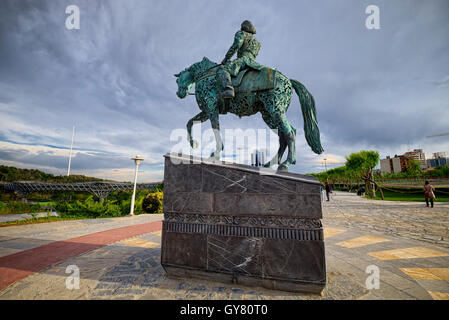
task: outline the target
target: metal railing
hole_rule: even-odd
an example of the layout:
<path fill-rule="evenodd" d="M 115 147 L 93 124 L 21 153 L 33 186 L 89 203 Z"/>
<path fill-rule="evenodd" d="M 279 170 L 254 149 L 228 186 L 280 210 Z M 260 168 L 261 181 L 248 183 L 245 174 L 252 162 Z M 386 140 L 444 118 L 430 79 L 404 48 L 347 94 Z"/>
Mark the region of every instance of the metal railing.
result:
<path fill-rule="evenodd" d="M 95 181 L 91 182 L 69 183 L 54 183 L 30 181 L 17 181 L 19 182 L 2 183 L 4 189 L 10 191 L 17 192 L 25 199 L 30 192 L 47 192 L 64 191 L 87 192 L 95 195 L 102 200 L 108 196 L 110 192 L 117 191 L 132 190 L 134 185 L 132 183 L 112 182 L 101 182 Z M 156 182 L 154 183 L 141 183 L 136 185 L 136 189 L 142 190 L 152 189 L 163 182 Z"/>

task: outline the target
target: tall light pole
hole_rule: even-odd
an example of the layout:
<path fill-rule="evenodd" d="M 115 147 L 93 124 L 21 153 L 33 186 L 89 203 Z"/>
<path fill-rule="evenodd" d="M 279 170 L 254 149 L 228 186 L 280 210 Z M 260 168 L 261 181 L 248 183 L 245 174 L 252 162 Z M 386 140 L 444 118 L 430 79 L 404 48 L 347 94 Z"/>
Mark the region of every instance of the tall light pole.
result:
<path fill-rule="evenodd" d="M 130 214 L 131 216 L 134 215 L 134 207 L 135 201 L 136 187 L 138 171 L 138 167 L 141 161 L 145 160 L 138 155 L 134 158 L 130 158 L 133 160 L 134 160 L 136 166 L 135 169 L 135 174 L 133 192 L 131 202 Z"/>
<path fill-rule="evenodd" d="M 67 174 L 68 177 L 70 174 L 71 160 L 72 154 L 72 150 L 74 138 L 75 126 L 73 126 L 72 131 L 72 137 L 70 149 L 69 158 Z"/>
<path fill-rule="evenodd" d="M 326 164 L 327 158 L 322 159 L 324 160 L 325 170 L 326 172 L 327 170 L 327 165 Z"/>

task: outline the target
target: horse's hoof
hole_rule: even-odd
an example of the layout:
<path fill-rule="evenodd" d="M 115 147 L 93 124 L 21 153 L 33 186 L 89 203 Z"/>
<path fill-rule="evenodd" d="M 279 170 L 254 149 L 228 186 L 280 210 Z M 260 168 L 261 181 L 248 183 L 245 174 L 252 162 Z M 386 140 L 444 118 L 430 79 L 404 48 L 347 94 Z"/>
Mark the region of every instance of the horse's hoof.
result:
<path fill-rule="evenodd" d="M 272 167 L 271 166 L 271 162 L 268 162 L 264 164 L 263 167 L 268 168 Z"/>
<path fill-rule="evenodd" d="M 190 144 L 192 148 L 193 149 L 197 149 L 198 147 L 198 142 L 196 140 L 192 140 L 190 143 Z"/>
<path fill-rule="evenodd" d="M 219 160 L 220 156 L 215 154 L 216 153 L 211 153 L 210 157 L 208 158 L 211 160 Z"/>
<path fill-rule="evenodd" d="M 286 164 L 281 164 L 277 169 L 277 171 L 286 172 L 288 172 L 288 165 Z"/>

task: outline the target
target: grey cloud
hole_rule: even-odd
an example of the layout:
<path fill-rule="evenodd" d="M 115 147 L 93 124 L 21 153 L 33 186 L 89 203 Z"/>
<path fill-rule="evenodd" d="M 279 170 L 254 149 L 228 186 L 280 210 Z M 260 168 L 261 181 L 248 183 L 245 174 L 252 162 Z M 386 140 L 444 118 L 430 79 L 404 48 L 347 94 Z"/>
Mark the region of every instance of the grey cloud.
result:
<path fill-rule="evenodd" d="M 23 142 L 57 145 L 69 145 L 72 124 L 77 125 L 76 146 L 81 149 L 100 150 L 108 147 L 113 155 L 104 162 L 92 155 L 80 155 L 76 162 L 82 168 L 109 168 L 128 167 L 128 157 L 121 150 L 137 149 L 150 154 L 152 159 L 159 159 L 172 148 L 169 138 L 172 129 L 185 127 L 186 122 L 199 111 L 193 96 L 180 101 L 176 96 L 176 84 L 173 75 L 206 56 L 215 61 L 221 60 L 242 20 L 247 19 L 254 21 L 262 47 L 258 59 L 260 63 L 275 67 L 289 77 L 301 81 L 315 97 L 319 124 L 326 152 L 337 154 L 367 147 L 377 148 L 382 152 L 398 148 L 410 141 L 433 148 L 441 148 L 438 144 L 430 144 L 424 136 L 448 131 L 447 122 L 449 106 L 447 79 L 449 72 L 449 2 L 443 0 L 430 2 L 412 1 L 376 1 L 381 11 L 381 30 L 365 29 L 365 8 L 372 2 L 353 0 L 342 3 L 328 0 L 315 1 L 188 1 L 77 1 L 81 14 L 81 30 L 65 30 L 65 2 L 45 1 L 0 1 L 0 113 L 14 118 L 26 126 L 50 128 L 65 132 L 54 136 L 12 132 L 0 116 L 0 138 L 4 141 L 14 137 Z M 230 114 L 221 118 L 221 128 L 266 128 L 259 115 L 240 119 Z M 287 115 L 295 127 L 301 130 L 303 125 L 298 98 L 294 96 Z M 48 154 L 26 161 L 64 167 L 67 160 L 51 160 Z M 317 158 L 304 143 L 304 135 L 298 136 L 298 157 Z M 293 170 L 308 171 L 314 166 L 299 163 Z M 0 158 L 12 156 L 4 152 Z"/>
<path fill-rule="evenodd" d="M 447 77 L 446 75 L 443 79 L 435 81 L 429 81 L 427 82 L 438 86 L 439 87 L 443 88 L 449 86 L 449 74 Z"/>

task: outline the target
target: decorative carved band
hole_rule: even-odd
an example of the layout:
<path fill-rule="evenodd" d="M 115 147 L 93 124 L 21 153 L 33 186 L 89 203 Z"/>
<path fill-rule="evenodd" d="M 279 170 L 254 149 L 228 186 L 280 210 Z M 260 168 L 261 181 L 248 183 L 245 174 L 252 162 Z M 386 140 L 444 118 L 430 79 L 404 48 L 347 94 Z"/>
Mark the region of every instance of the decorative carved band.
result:
<path fill-rule="evenodd" d="M 228 236 L 235 236 L 258 237 L 262 238 L 285 239 L 307 241 L 315 240 L 316 241 L 323 241 L 323 234 L 322 229 L 312 230 L 297 229 L 277 228 L 253 227 L 230 225 L 216 225 L 196 223 L 169 222 L 165 220 L 163 223 L 163 229 L 166 231 L 192 233 L 214 234 Z"/>
<path fill-rule="evenodd" d="M 266 227 L 281 228 L 302 229 L 311 230 L 322 229 L 322 224 L 320 219 L 311 219 L 297 218 L 273 216 L 262 216 L 258 217 L 252 216 L 240 216 L 218 215 L 190 214 L 174 213 L 166 212 L 164 215 L 164 221 L 169 222 L 200 224 L 222 225 L 226 225 L 246 227 Z"/>

